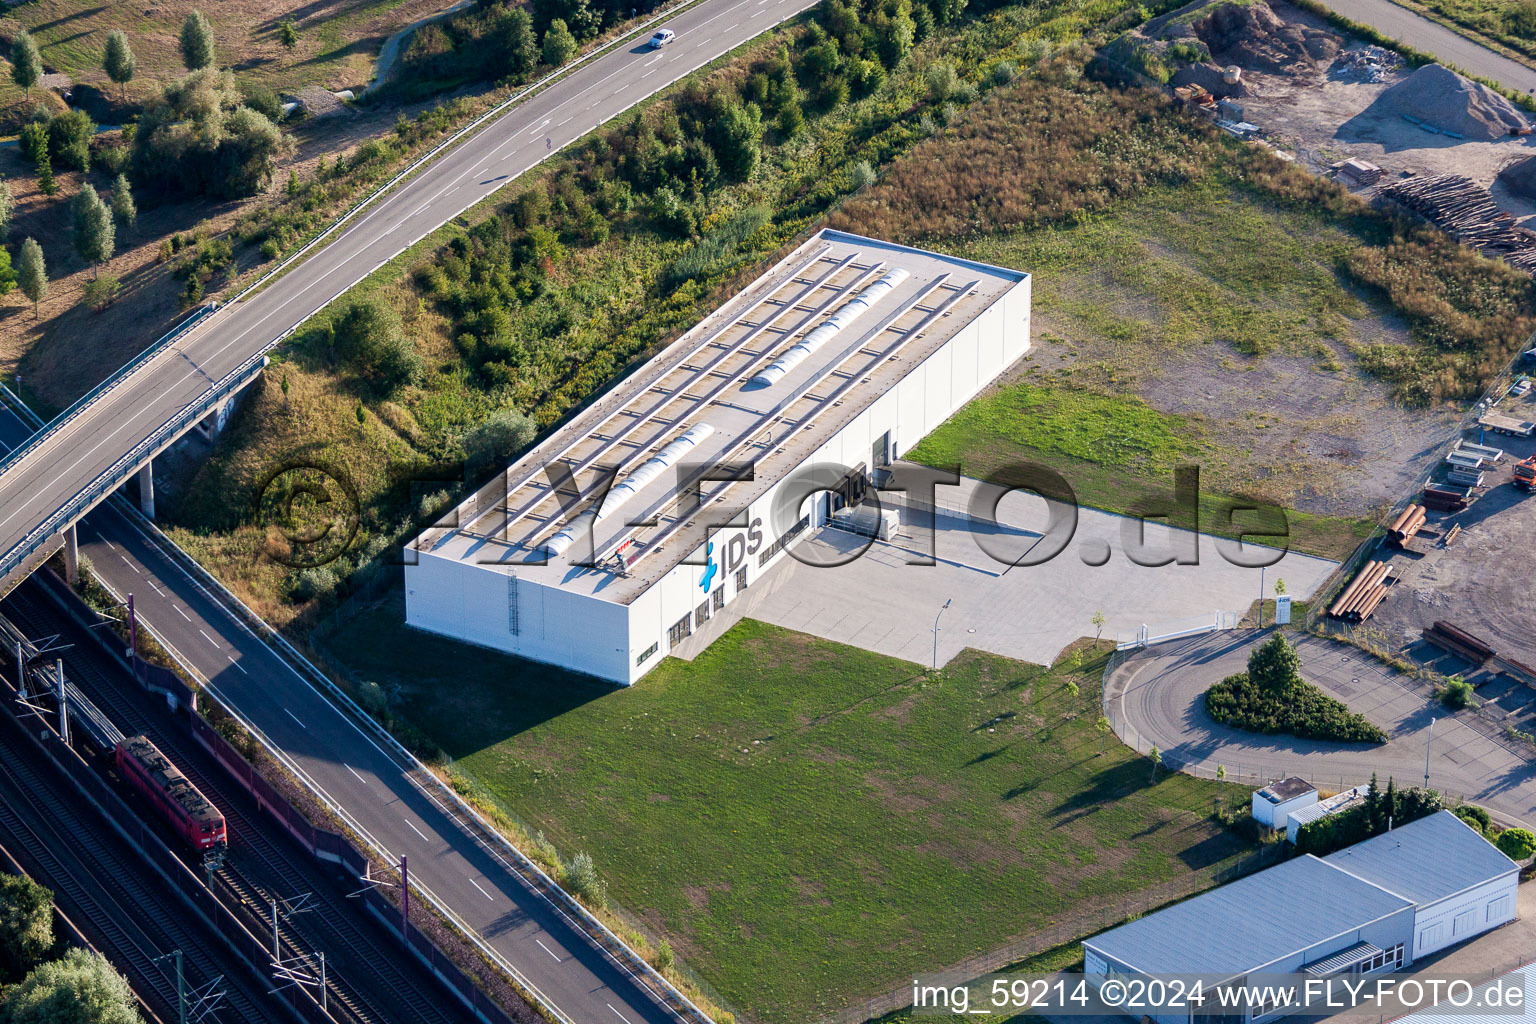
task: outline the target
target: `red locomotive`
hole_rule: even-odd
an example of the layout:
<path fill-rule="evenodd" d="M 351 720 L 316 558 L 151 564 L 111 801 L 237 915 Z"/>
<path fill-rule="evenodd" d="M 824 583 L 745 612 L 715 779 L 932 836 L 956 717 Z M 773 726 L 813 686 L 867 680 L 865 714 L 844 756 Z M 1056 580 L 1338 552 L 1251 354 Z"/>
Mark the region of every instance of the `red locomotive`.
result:
<path fill-rule="evenodd" d="M 226 824 L 222 814 L 172 763 L 150 740 L 142 735 L 123 739 L 116 747 L 116 763 L 124 778 L 157 808 L 160 814 L 190 843 L 200 851 L 222 850 L 227 842 Z"/>

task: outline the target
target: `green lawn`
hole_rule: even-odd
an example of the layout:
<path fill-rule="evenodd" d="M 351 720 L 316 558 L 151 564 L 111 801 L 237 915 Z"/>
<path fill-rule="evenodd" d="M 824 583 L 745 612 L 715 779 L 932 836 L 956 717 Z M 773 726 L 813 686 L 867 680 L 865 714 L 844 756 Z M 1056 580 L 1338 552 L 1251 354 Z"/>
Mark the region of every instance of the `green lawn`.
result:
<path fill-rule="evenodd" d="M 1102 907 L 1159 882 L 1197 877 L 1233 863 L 1245 845 L 1208 820 L 1218 785 L 1164 773 L 1151 785 L 1149 762 L 1095 731 L 1102 655 L 1048 669 L 973 652 L 934 677 L 911 664 L 750 621 L 738 625 L 692 664 L 669 659 L 633 688 L 614 692 L 550 668 L 416 634 L 401 645 L 398 600 L 355 617 L 327 641 L 358 673 L 397 689 L 399 710 L 430 734 L 488 794 L 566 851 L 590 851 L 618 901 L 672 941 L 683 960 L 751 1020 L 797 1023 L 908 983 L 913 971 L 935 969 L 1078 915 L 1085 933 L 1103 925 Z M 1082 687 L 1075 700 L 1065 685 L 1069 677 Z"/>

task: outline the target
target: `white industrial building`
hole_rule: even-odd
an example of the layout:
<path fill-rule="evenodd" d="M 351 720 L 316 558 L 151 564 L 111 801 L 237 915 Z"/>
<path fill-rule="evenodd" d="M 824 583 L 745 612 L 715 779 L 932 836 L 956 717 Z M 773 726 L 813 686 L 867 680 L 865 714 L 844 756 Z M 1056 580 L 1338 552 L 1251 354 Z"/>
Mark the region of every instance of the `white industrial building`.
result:
<path fill-rule="evenodd" d="M 1215 986 L 1243 987 L 1260 992 L 1278 984 L 1280 976 L 1316 979 L 1402 970 L 1419 959 L 1515 920 L 1518 866 L 1453 813 L 1442 811 L 1321 858 L 1305 854 L 1083 941 L 1086 977 L 1098 986 L 1113 978 L 1204 975 Z M 1185 1009 L 1150 1014 L 1157 1024 L 1184 1024 L 1196 1020 L 1238 1024 L 1279 1019 L 1297 1012 L 1297 1007 L 1264 1003 L 1215 1017 Z"/>
<path fill-rule="evenodd" d="M 1309 783 L 1298 777 L 1289 777 L 1253 792 L 1251 800 L 1251 813 L 1256 822 L 1264 827 L 1274 829 L 1285 828 L 1290 814 L 1318 802 L 1318 791 Z"/>
<path fill-rule="evenodd" d="M 825 229 L 555 432 L 418 538 L 406 558 L 407 622 L 411 626 L 625 684 L 634 683 L 785 556 L 785 545 L 844 505 L 861 501 L 864 481 L 933 430 L 1030 348 L 1030 278 L 1027 274 Z"/>

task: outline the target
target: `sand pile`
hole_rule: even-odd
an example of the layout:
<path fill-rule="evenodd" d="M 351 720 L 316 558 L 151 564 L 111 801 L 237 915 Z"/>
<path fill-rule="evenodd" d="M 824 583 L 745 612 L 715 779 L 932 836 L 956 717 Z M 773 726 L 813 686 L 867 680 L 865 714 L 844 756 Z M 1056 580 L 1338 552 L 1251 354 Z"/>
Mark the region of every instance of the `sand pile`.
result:
<path fill-rule="evenodd" d="M 1513 192 L 1529 199 L 1536 199 L 1536 155 L 1515 161 L 1503 168 L 1498 175 L 1498 180 Z"/>
<path fill-rule="evenodd" d="M 1235 64 L 1243 68 L 1276 73 L 1298 73 L 1314 69 L 1319 62 L 1331 60 L 1340 48 L 1341 39 L 1333 33 L 1283 21 L 1263 2 L 1243 6 L 1227 3 L 1216 6 L 1193 24 L 1195 34 L 1208 47 L 1217 64 Z"/>
<path fill-rule="evenodd" d="M 1449 132 L 1468 139 L 1487 141 L 1509 136 L 1514 129 L 1524 129 L 1529 125 L 1526 116 L 1503 96 L 1438 64 L 1422 66 L 1401 82 L 1382 93 L 1372 106 L 1381 112 L 1407 116 L 1442 132 Z"/>

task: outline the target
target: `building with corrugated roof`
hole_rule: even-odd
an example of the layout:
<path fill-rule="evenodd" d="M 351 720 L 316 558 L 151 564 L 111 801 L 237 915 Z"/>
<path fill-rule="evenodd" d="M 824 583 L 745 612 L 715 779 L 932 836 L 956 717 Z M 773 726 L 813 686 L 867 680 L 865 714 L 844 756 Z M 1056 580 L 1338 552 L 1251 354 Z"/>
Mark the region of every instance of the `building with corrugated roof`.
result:
<path fill-rule="evenodd" d="M 1416 959 L 1514 920 L 1518 866 L 1454 814 L 1442 811 L 1322 858 L 1306 854 L 1084 940 L 1085 973 L 1097 986 L 1114 977 L 1204 975 L 1211 985 L 1263 987 L 1273 983 L 1277 974 L 1321 979 L 1402 969 Z M 1268 1004 L 1223 1018 L 1235 1024 L 1276 1019 L 1295 1012 L 1297 1007 Z M 1160 1024 L 1182 1024 L 1193 1019 L 1193 1010 L 1150 1014 Z"/>
<path fill-rule="evenodd" d="M 410 626 L 630 685 L 675 650 L 786 556 L 786 546 L 845 506 L 862 502 L 868 482 L 1023 356 L 1030 344 L 1030 276 L 1024 273 L 841 232 L 822 230 L 419 536 L 406 552 L 406 620 Z"/>

